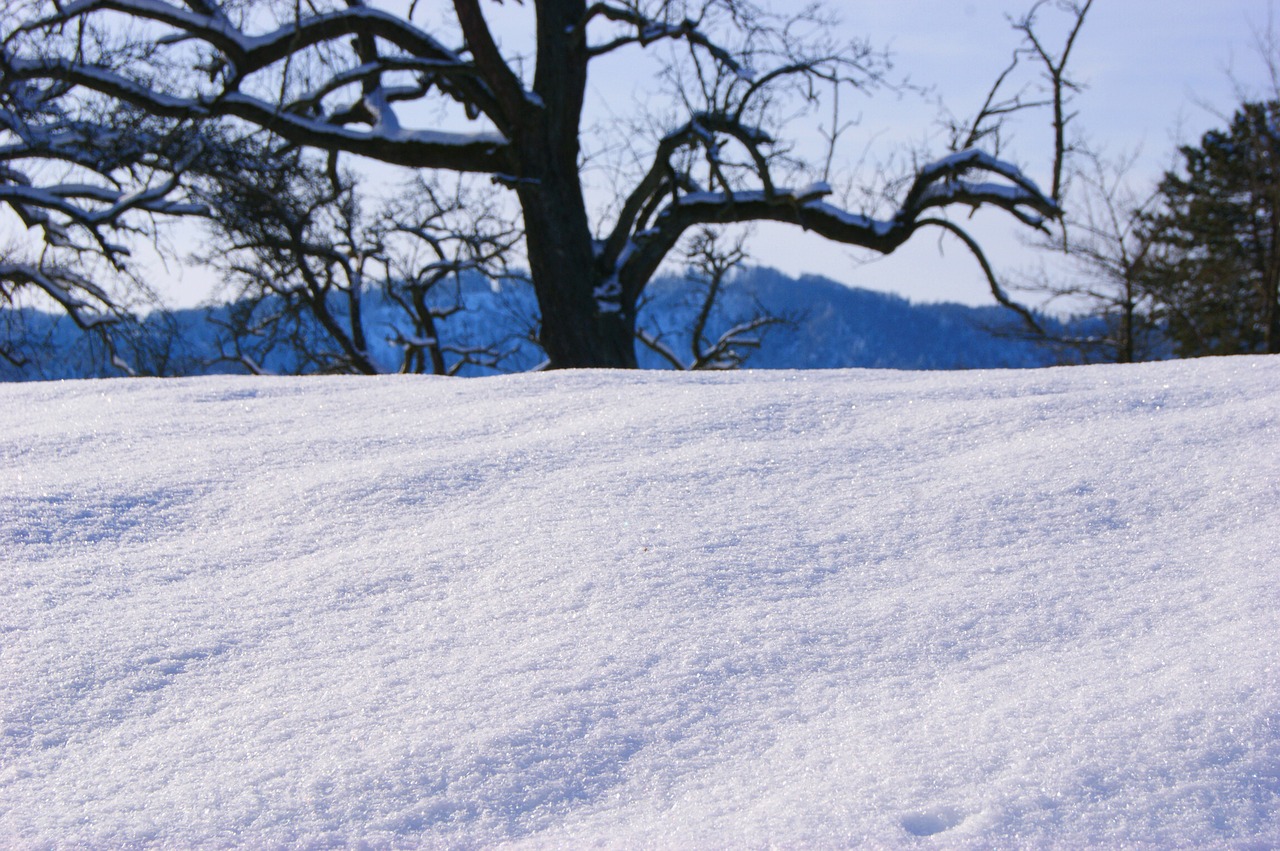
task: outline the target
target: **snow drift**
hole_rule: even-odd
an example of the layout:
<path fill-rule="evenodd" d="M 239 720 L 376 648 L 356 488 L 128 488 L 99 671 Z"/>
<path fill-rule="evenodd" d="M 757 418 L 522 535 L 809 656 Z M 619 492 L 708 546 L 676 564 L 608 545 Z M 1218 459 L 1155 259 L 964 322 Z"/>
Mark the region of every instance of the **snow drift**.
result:
<path fill-rule="evenodd" d="M 938 374 L 847 371 L 710 375 L 565 373 L 468 380 L 401 378 L 116 380 L 0 386 L 0 843 L 9 846 L 521 846 L 1176 845 L 1271 847 L 1280 836 L 1280 360 L 1258 357 L 1132 366 Z"/>

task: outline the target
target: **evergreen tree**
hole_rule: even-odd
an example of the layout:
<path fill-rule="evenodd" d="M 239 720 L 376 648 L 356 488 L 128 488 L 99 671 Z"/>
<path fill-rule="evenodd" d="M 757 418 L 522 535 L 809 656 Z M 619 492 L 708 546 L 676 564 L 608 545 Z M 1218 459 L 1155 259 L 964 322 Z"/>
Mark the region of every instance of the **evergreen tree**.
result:
<path fill-rule="evenodd" d="M 1145 219 L 1152 246 L 1143 280 L 1180 356 L 1280 352 L 1280 314 L 1277 310 L 1277 287 L 1280 280 L 1280 102 L 1242 104 L 1227 129 L 1206 132 L 1199 145 L 1181 148 L 1185 174 L 1168 172 L 1159 187 L 1159 207 Z"/>

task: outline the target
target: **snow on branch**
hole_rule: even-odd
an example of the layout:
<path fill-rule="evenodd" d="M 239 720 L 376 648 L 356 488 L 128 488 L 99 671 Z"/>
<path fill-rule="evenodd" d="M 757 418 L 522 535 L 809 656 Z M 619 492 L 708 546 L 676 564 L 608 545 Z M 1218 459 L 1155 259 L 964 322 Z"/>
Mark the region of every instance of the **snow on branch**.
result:
<path fill-rule="evenodd" d="M 266 33 L 251 35 L 240 30 L 216 7 L 204 14 L 156 0 L 81 0 L 60 7 L 57 14 L 24 26 L 25 31 L 34 31 L 81 18 L 99 11 L 112 11 L 137 19 L 165 24 L 179 31 L 180 36 L 166 39 L 169 43 L 182 39 L 203 41 L 218 50 L 229 66 L 231 79 L 237 79 L 263 69 L 307 48 L 357 35 L 376 36 L 417 57 L 441 61 L 444 68 L 466 68 L 465 60 L 404 18 L 355 2 L 340 10 L 319 13 L 290 22 Z"/>
<path fill-rule="evenodd" d="M 701 47 L 719 62 L 743 80 L 750 80 L 756 75 L 753 70 L 741 64 L 729 50 L 714 41 L 700 29 L 700 23 L 694 19 L 686 18 L 676 23 L 663 22 L 646 16 L 634 5 L 623 6 L 607 3 L 595 3 L 588 11 L 581 30 L 585 39 L 585 26 L 597 17 L 633 27 L 633 32 L 618 36 L 605 43 L 589 46 L 589 55 L 600 56 L 632 44 L 646 47 L 661 40 L 683 40 L 693 46 Z"/>
<path fill-rule="evenodd" d="M 935 220 L 921 221 L 927 211 L 956 204 L 975 208 L 985 206 L 1002 208 L 1030 227 L 1042 227 L 1046 219 L 1060 217 L 1061 209 L 1015 166 L 975 149 L 952 154 L 921 168 L 899 208 L 889 218 L 877 218 L 844 210 L 825 200 L 832 188 L 823 182 L 800 188 L 674 192 L 644 231 L 624 241 L 625 250 L 618 252 L 616 277 L 622 289 L 648 279 L 685 232 L 693 226 L 769 221 L 794 224 L 830 240 L 887 254 L 898 248 L 924 224 L 936 224 Z M 971 179 L 975 172 L 1001 178 L 1006 182 Z"/>
<path fill-rule="evenodd" d="M 474 61 L 448 48 L 406 19 L 352 0 L 342 9 L 315 12 L 256 35 L 237 27 L 212 4 L 193 4 L 187 9 L 159 0 L 83 0 L 59 7 L 58 13 L 19 28 L 32 37 L 103 11 L 170 26 L 177 32 L 154 40 L 155 47 L 195 41 L 212 49 L 216 56 L 197 68 L 208 76 L 203 86 L 197 76 L 168 81 L 192 85 L 185 95 L 171 85 L 167 89 L 137 73 L 93 63 L 79 56 L 54 58 L 36 49 L 21 57 L 9 46 L 0 62 L 4 76 L 16 80 L 56 80 L 128 102 L 156 115 L 193 119 L 235 117 L 264 126 L 294 143 L 360 154 L 398 164 L 463 171 L 493 171 L 496 165 L 491 156 L 493 146 L 507 141 L 502 133 L 447 134 L 432 130 L 404 130 L 390 109 L 391 102 L 424 98 L 434 89 L 464 106 L 470 119 L 483 114 L 501 129 L 507 117 Z M 251 76 L 317 50 L 341 47 L 346 42 L 355 46 L 355 67 L 323 63 L 328 77 L 310 81 L 305 90 L 291 96 L 281 91 L 279 105 L 249 94 L 241 84 Z M 364 89 L 357 109 L 348 104 L 326 117 L 319 104 L 328 96 L 351 85 Z M 383 75 L 412 73 L 415 83 L 385 86 Z M 364 120 L 372 129 L 363 134 L 345 130 L 343 125 Z M 378 55 L 389 44 L 390 56 Z"/>
<path fill-rule="evenodd" d="M 86 119 L 70 102 L 71 86 L 20 78 L 11 72 L 25 62 L 0 55 L 0 205 L 0 212 L 6 210 L 27 228 L 43 232 L 40 248 L 9 247 L 0 266 L 0 301 L 15 304 L 24 292 L 40 293 L 57 304 L 82 330 L 95 332 L 110 349 L 114 332 L 106 330 L 127 316 L 116 296 L 102 285 L 102 274 L 128 280 L 142 293 L 146 285 L 131 276 L 127 263 L 136 238 L 155 238 L 154 216 L 204 215 L 205 207 L 185 197 L 182 179 L 195 160 L 207 160 L 213 141 L 195 133 L 184 123 L 153 118 L 119 104 L 111 115 L 111 127 Z"/>
<path fill-rule="evenodd" d="M 645 227 L 665 197 L 677 191 L 700 191 L 687 171 L 683 172 L 673 163 L 680 149 L 699 147 L 704 149 L 709 160 L 713 162 L 720 160 L 721 135 L 735 139 L 747 149 L 756 173 L 768 192 L 773 190 L 766 156 L 760 152 L 762 147 L 773 143 L 772 137 L 761 128 L 747 124 L 720 113 L 701 112 L 693 114 L 688 122 L 667 134 L 659 141 L 650 169 L 624 201 L 610 236 L 605 240 L 601 256 L 607 263 L 618 264 L 634 229 Z"/>
<path fill-rule="evenodd" d="M 1062 211 L 1056 202 L 1042 190 L 1016 166 L 979 149 L 970 148 L 951 154 L 924 167 L 915 178 L 902 207 L 903 211 L 917 215 L 925 209 L 956 203 L 978 206 L 985 204 L 1001 207 L 1032 227 L 1041 227 L 1046 219 L 1059 217 Z M 1007 183 L 975 182 L 965 179 L 965 175 L 976 170 L 1006 179 Z"/>
<path fill-rule="evenodd" d="M 12 288 L 34 286 L 58 303 L 81 329 L 91 330 L 116 321 L 118 317 L 112 313 L 113 303 L 108 293 L 86 278 L 66 268 L 50 268 L 28 263 L 0 261 L 0 283 L 7 284 Z"/>
<path fill-rule="evenodd" d="M 272 130 L 289 141 L 329 151 L 344 151 L 399 165 L 488 173 L 499 170 L 507 162 L 503 155 L 508 140 L 496 132 L 457 133 L 431 130 L 406 130 L 389 121 L 370 130 L 358 130 L 320 118 L 290 112 L 243 92 L 229 92 L 215 98 L 197 97 L 185 98 L 154 90 L 112 70 L 54 58 L 33 60 L 8 58 L 7 76 L 17 80 L 58 80 L 108 95 L 162 117 L 195 120 L 232 116 Z"/>
<path fill-rule="evenodd" d="M 93 234 L 105 256 L 118 251 L 101 236 L 104 229 L 127 229 L 123 219 L 133 211 L 169 215 L 201 215 L 204 207 L 174 198 L 183 171 L 206 149 L 203 143 L 182 133 L 181 127 L 166 136 L 136 127 L 137 135 L 147 139 L 147 147 L 130 145 L 126 139 L 118 148 L 110 145 L 117 133 L 96 134 L 52 111 L 24 114 L 3 104 L 19 99 L 0 97 L 0 171 L 0 204 L 8 206 L 29 227 L 42 226 L 51 245 L 72 245 L 69 229 L 76 226 Z M 54 160 L 71 168 L 57 172 L 63 181 L 39 185 L 33 175 L 46 173 L 43 164 Z"/>

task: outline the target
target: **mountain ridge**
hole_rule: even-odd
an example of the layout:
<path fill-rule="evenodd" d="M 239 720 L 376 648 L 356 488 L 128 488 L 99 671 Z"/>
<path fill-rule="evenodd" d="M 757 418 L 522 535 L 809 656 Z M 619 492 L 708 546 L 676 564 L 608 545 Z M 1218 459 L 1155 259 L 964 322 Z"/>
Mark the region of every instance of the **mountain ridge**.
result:
<path fill-rule="evenodd" d="M 760 348 L 744 351 L 743 367 L 761 369 L 875 368 L 929 370 L 1044 367 L 1062 362 L 1061 353 L 1045 343 L 1028 338 L 1018 316 L 999 306 L 974 307 L 953 303 L 915 303 L 895 294 L 851 287 L 821 276 L 790 277 L 766 266 L 742 269 L 723 285 L 706 332 L 712 340 L 736 323 L 760 313 L 790 320 L 763 330 Z M 214 304 L 196 308 L 153 312 L 117 336 L 121 356 L 138 374 L 173 376 L 248 372 L 218 345 L 218 323 L 226 323 L 231 304 Z M 468 345 L 500 340 L 508 352 L 499 369 L 463 368 L 462 375 L 526 371 L 539 365 L 543 355 L 528 337 L 536 322 L 536 304 L 527 286 L 515 280 L 492 286 L 482 278 L 463 281 L 455 292 L 465 309 L 443 322 L 443 335 L 451 342 Z M 0 381 L 106 377 L 123 375 L 99 340 L 80 331 L 67 317 L 23 308 L 0 310 L 0 322 L 10 340 L 22 339 L 28 363 L 22 367 L 0 361 Z M 640 327 L 662 336 L 665 345 L 687 360 L 691 356 L 689 336 L 700 301 L 695 282 L 668 275 L 651 283 L 640 314 Z M 378 292 L 370 292 L 364 306 L 373 358 L 384 371 L 397 372 L 402 352 L 391 342 L 397 334 L 413 336 L 394 306 Z M 291 349 L 276 346 L 259 361 L 267 371 L 293 374 L 323 371 Z M 671 368 L 669 362 L 639 343 L 638 356 L 643 369 Z M 1060 329 L 1063 325 L 1048 316 L 1044 321 Z"/>

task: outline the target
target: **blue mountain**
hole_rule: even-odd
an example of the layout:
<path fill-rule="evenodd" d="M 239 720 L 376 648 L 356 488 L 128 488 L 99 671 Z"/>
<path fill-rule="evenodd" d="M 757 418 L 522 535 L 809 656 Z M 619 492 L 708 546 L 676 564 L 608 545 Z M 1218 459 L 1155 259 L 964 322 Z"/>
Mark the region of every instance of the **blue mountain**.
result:
<path fill-rule="evenodd" d="M 794 279 L 770 268 L 745 269 L 724 284 L 705 334 L 712 339 L 738 323 L 762 313 L 788 320 L 763 330 L 760 348 L 744 350 L 746 367 L 763 369 L 860 367 L 902 369 L 1027 368 L 1060 363 L 1061 353 L 1041 342 L 1025 338 L 1019 317 L 999 306 L 975 307 L 945 303 L 913 303 L 896 295 L 853 288 L 814 275 Z M 215 305 L 197 309 L 154 313 L 116 333 L 117 353 L 138 372 L 157 376 L 246 372 L 218 342 L 233 306 Z M 0 360 L 0 381 L 100 377 L 122 374 L 99 339 L 84 334 L 64 317 L 24 308 L 0 311 L 0 335 L 27 358 L 22 367 Z M 543 357 L 528 335 L 536 325 L 536 302 L 527 285 L 513 280 L 496 287 L 479 279 L 466 282 L 456 294 L 466 309 L 446 319 L 441 329 L 448 340 L 465 346 L 498 342 L 507 353 L 500 370 L 517 371 L 534 368 Z M 696 285 L 678 277 L 665 277 L 650 284 L 639 324 L 684 359 L 692 358 L 689 337 L 701 298 Z M 404 319 L 381 293 L 370 292 L 363 307 L 373 358 L 388 371 L 397 370 L 401 354 L 392 342 Z M 283 341 L 269 348 L 259 339 L 263 368 L 286 373 L 318 371 L 321 367 Z M 637 346 L 642 367 L 671 368 L 666 360 L 643 346 Z M 315 344 L 323 346 L 323 332 L 317 326 L 300 329 Z M 469 374 L 495 371 L 470 367 Z"/>

